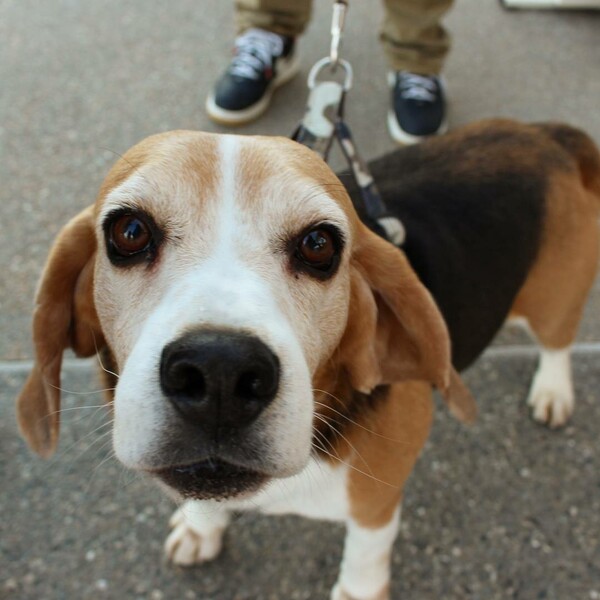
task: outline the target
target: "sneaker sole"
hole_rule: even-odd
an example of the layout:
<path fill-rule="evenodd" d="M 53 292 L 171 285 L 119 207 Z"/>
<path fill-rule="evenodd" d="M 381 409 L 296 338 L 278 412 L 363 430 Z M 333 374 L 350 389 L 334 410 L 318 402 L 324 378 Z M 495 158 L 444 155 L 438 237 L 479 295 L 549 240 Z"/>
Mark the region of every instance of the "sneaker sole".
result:
<path fill-rule="evenodd" d="M 402 129 L 395 115 L 395 112 L 392 108 L 388 110 L 387 120 L 388 130 L 393 140 L 402 145 L 410 145 L 419 143 L 430 137 L 445 134 L 448 130 L 448 121 L 445 117 L 437 131 L 421 136 L 409 133 Z M 395 76 L 393 72 L 388 72 L 388 85 L 392 91 L 395 84 Z M 442 81 L 442 85 L 444 85 L 443 80 Z"/>
<path fill-rule="evenodd" d="M 251 122 L 261 116 L 268 108 L 275 90 L 291 80 L 300 71 L 300 63 L 296 54 L 289 59 L 280 62 L 281 69 L 277 76 L 275 77 L 260 100 L 251 106 L 245 109 L 235 111 L 224 109 L 216 104 L 214 93 L 211 93 L 207 98 L 205 105 L 206 111 L 209 117 L 214 121 L 219 124 L 231 126 L 240 126 Z"/>
<path fill-rule="evenodd" d="M 402 145 L 410 145 L 419 143 L 430 137 L 445 134 L 448 130 L 448 123 L 446 119 L 442 122 L 440 126 L 436 131 L 426 135 L 418 136 L 404 131 L 399 124 L 394 111 L 389 109 L 387 119 L 388 131 L 393 140 Z"/>

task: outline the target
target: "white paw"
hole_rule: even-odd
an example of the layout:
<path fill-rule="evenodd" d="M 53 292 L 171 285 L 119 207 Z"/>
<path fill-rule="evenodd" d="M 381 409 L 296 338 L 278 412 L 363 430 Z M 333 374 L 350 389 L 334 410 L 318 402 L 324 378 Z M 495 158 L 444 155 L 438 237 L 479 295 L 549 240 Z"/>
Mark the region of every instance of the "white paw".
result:
<path fill-rule="evenodd" d="M 212 523 L 206 517 L 198 520 L 198 515 L 191 512 L 189 505 L 185 504 L 172 515 L 169 523 L 172 529 L 165 542 L 164 549 L 167 560 L 177 565 L 186 567 L 212 560 L 217 557 L 221 550 L 223 536 L 227 523 L 218 518 L 216 523 Z"/>
<path fill-rule="evenodd" d="M 333 588 L 330 596 L 330 600 L 363 600 L 351 595 L 344 590 L 338 581 Z M 389 586 L 385 586 L 385 588 L 375 595 L 364 599 L 365 600 L 389 600 Z"/>
<path fill-rule="evenodd" d="M 338 581 L 333 588 L 330 596 L 330 600 L 353 600 L 342 588 Z"/>
<path fill-rule="evenodd" d="M 533 384 L 528 400 L 528 404 L 532 409 L 533 418 L 540 423 L 546 424 L 552 428 L 560 427 L 566 424 L 573 412 L 574 408 L 574 397 L 572 389 L 560 389 L 546 388 Z"/>
<path fill-rule="evenodd" d="M 554 350 L 542 349 L 539 366 L 532 383 L 528 399 L 528 404 L 532 409 L 533 418 L 537 421 L 548 425 L 553 428 L 564 426 L 574 410 L 574 393 L 572 383 L 569 348 L 561 350 Z"/>

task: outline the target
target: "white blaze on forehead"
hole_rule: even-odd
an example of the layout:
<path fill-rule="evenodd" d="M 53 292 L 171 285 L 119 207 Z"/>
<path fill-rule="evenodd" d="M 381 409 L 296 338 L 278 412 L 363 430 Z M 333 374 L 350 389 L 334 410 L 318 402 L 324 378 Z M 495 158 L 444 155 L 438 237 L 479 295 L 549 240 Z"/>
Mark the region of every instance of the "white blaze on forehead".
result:
<path fill-rule="evenodd" d="M 234 222 L 234 217 L 236 210 L 236 196 L 237 192 L 236 171 L 236 167 L 237 157 L 239 153 L 239 147 L 235 136 L 222 136 L 219 148 L 221 156 L 222 173 L 221 184 L 221 219 L 219 225 L 219 237 L 222 241 L 230 237 L 231 229 L 230 225 Z"/>

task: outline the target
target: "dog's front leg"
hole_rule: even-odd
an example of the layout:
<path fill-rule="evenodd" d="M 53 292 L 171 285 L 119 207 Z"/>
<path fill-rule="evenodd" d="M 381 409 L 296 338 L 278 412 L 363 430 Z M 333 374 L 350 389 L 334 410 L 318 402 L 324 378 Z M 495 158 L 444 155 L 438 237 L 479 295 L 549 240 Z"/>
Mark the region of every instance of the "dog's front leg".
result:
<path fill-rule="evenodd" d="M 389 600 L 390 564 L 392 547 L 398 531 L 400 513 L 399 506 L 389 522 L 380 528 L 371 528 L 363 527 L 350 518 L 347 524 L 347 529 L 342 563 L 338 580 L 332 591 L 331 600 Z"/>
<path fill-rule="evenodd" d="M 376 411 L 360 427 L 348 428 L 345 432 L 345 439 L 352 442 L 352 450 L 346 459 L 352 468 L 349 470 L 348 493 L 350 507 L 344 551 L 339 578 L 331 594 L 331 600 L 388 600 L 389 596 L 391 551 L 399 528 L 402 491 L 429 433 L 432 417 L 431 389 L 427 383 L 414 381 L 391 386 L 387 396 L 381 399 Z"/>
<path fill-rule="evenodd" d="M 188 500 L 181 505 L 171 517 L 169 524 L 172 529 L 165 542 L 164 548 L 167 559 L 174 564 L 182 566 L 189 566 L 212 560 L 218 556 L 222 547 L 222 537 L 231 517 L 230 512 L 220 503 L 213 501 Z"/>

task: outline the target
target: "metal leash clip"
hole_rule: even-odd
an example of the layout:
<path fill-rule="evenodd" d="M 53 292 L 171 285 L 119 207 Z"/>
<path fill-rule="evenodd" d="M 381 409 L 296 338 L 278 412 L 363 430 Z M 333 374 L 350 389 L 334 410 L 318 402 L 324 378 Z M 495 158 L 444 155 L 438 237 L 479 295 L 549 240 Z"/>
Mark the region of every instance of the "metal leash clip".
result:
<path fill-rule="evenodd" d="M 318 61 L 311 69 L 308 78 L 309 95 L 305 115 L 292 137 L 296 141 L 310 148 L 326 161 L 336 133 L 336 123 L 342 114 L 345 95 L 352 85 L 353 77 L 352 66 L 346 61 L 338 58 L 337 64 L 344 69 L 345 75 L 343 83 L 331 80 L 318 80 L 318 76 L 328 67 L 332 68 L 333 61 L 327 57 Z"/>

